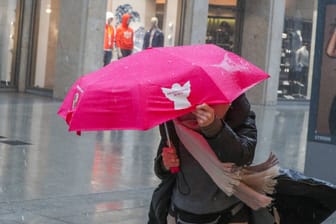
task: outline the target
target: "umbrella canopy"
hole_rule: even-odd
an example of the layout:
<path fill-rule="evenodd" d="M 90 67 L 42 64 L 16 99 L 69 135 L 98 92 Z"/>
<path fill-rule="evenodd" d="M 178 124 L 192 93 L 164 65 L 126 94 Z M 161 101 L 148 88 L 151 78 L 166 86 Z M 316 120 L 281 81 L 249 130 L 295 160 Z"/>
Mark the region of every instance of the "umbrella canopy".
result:
<path fill-rule="evenodd" d="M 194 110 L 196 105 L 203 103 L 213 104 L 222 103 L 229 103 L 247 90 L 269 77 L 265 72 L 244 59 L 233 53 L 211 44 L 159 48 L 154 48 L 142 51 L 114 62 L 96 71 L 81 77 L 73 84 L 59 109 L 58 114 L 67 121 L 70 131 L 116 130 L 120 129 L 145 130 Z"/>

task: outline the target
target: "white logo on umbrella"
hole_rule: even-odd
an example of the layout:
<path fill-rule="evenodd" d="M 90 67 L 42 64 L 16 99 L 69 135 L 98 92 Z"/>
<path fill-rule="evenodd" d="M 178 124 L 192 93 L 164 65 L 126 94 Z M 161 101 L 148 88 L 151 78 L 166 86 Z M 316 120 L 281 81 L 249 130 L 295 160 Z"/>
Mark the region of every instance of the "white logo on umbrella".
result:
<path fill-rule="evenodd" d="M 230 57 L 228 54 L 224 55 L 224 58 L 220 64 L 211 65 L 213 66 L 222 68 L 227 71 L 231 71 L 231 72 L 227 74 L 234 74 L 235 71 L 249 71 L 250 66 L 248 62 L 244 60 L 243 60 L 237 56 L 231 55 Z M 232 58 L 232 57 L 236 57 L 234 61 Z"/>
<path fill-rule="evenodd" d="M 191 104 L 188 100 L 187 98 L 190 94 L 191 89 L 190 86 L 190 81 L 187 81 L 182 87 L 180 84 L 176 83 L 173 84 L 171 88 L 172 89 L 166 88 L 162 88 L 162 91 L 168 99 L 174 102 L 174 109 L 176 110 L 185 109 L 191 106 Z"/>

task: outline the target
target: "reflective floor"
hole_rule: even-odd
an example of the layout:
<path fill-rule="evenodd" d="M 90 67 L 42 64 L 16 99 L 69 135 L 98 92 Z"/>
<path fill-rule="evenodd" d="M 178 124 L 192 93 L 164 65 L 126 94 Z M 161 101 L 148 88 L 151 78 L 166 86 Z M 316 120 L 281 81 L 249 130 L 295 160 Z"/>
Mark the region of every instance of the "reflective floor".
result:
<path fill-rule="evenodd" d="M 147 210 L 151 194 L 158 181 L 153 172 L 152 167 L 158 141 L 159 141 L 157 128 L 147 131 L 111 131 L 82 133 L 81 137 L 73 133 L 68 133 L 66 123 L 56 113 L 61 102 L 45 97 L 13 93 L 0 93 L 0 114 L 1 118 L 0 133 L 0 224 L 7 224 L 105 224 L 109 223 L 118 224 L 145 224 L 147 219 Z M 308 119 L 308 105 L 293 105 L 261 106 L 253 106 L 257 114 L 257 124 L 259 131 L 259 141 L 255 162 L 263 161 L 272 150 L 278 157 L 282 167 L 303 171 L 305 156 L 306 138 Z"/>

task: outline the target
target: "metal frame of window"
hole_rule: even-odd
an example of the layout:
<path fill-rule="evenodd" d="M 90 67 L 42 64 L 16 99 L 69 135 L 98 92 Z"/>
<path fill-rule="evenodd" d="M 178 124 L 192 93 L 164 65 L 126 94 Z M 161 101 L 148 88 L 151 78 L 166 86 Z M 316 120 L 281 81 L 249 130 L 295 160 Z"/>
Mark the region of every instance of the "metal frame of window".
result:
<path fill-rule="evenodd" d="M 36 67 L 37 45 L 38 47 L 38 36 L 39 28 L 38 26 L 39 22 L 39 18 L 41 7 L 41 0 L 33 0 L 32 5 L 31 27 L 29 35 L 29 43 L 31 43 L 28 50 L 29 54 L 27 62 L 27 74 L 26 81 L 25 92 L 31 93 L 39 95 L 50 96 L 52 96 L 53 90 L 46 89 L 44 88 L 40 88 L 34 87 L 34 83 Z"/>
<path fill-rule="evenodd" d="M 16 15 L 15 19 L 16 23 L 14 34 L 14 43 L 13 50 L 14 48 L 10 72 L 11 72 L 11 81 L 9 85 L 1 85 L 0 87 L 0 91 L 16 91 L 18 88 L 18 80 L 20 69 L 20 61 L 21 53 L 22 39 L 23 19 L 24 8 L 25 0 L 17 0 Z"/>

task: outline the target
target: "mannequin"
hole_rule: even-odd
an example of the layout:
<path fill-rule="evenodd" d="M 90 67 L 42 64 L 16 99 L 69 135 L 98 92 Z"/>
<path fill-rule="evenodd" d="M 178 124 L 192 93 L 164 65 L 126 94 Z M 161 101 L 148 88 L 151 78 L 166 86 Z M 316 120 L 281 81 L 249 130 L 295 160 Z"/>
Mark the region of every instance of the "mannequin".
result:
<path fill-rule="evenodd" d="M 306 43 L 304 43 L 301 48 L 299 48 L 296 52 L 296 66 L 298 67 L 297 70 L 300 71 L 301 71 L 303 67 L 308 67 L 309 65 L 309 57 L 308 44 Z"/>
<path fill-rule="evenodd" d="M 302 46 L 302 39 L 303 41 L 301 30 L 296 30 L 296 31 L 292 33 L 292 48 L 291 50 L 295 52 L 298 49 Z"/>
<path fill-rule="evenodd" d="M 309 62 L 309 47 L 308 43 L 304 42 L 302 46 L 295 52 L 296 65 L 295 69 L 296 75 L 296 81 L 300 82 L 303 86 L 304 84 L 303 92 L 304 96 L 306 93 L 307 81 Z"/>
<path fill-rule="evenodd" d="M 164 43 L 164 36 L 163 32 L 159 29 L 158 24 L 158 18 L 156 17 L 152 17 L 151 20 L 151 28 L 145 34 L 143 44 L 143 49 L 145 49 L 155 47 L 163 47 Z"/>
<path fill-rule="evenodd" d="M 116 43 L 118 55 L 118 59 L 119 58 L 125 57 L 131 55 L 134 47 L 134 33 L 133 29 L 129 26 L 130 22 L 131 15 L 130 15 L 126 13 L 122 17 L 122 22 L 118 27 L 116 31 Z"/>
<path fill-rule="evenodd" d="M 113 19 L 114 17 L 112 12 L 107 12 L 106 15 L 106 20 L 104 36 L 104 55 L 103 59 L 104 65 L 105 66 L 110 63 L 113 55 L 112 54 L 113 49 L 115 40 L 114 39 L 115 32 L 114 30 L 113 23 Z"/>

